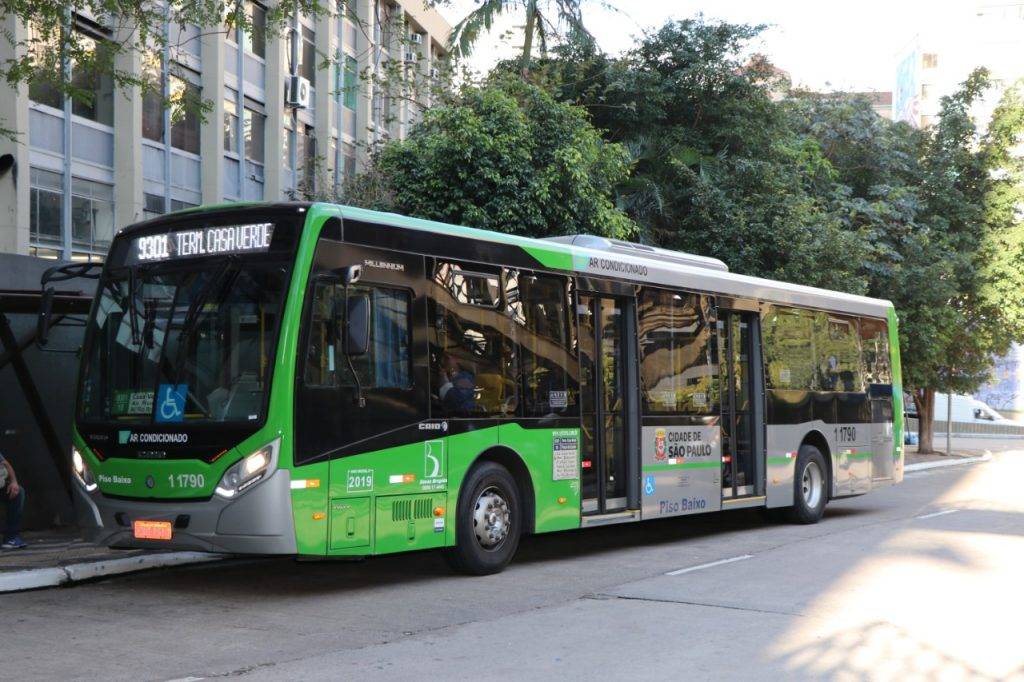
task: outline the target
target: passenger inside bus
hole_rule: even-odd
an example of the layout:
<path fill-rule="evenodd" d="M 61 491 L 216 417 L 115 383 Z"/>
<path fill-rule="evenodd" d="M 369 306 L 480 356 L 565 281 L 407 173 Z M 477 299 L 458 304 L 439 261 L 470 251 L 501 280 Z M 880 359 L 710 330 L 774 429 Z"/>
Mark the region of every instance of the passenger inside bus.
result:
<path fill-rule="evenodd" d="M 476 383 L 475 372 L 457 360 L 450 354 L 446 352 L 442 352 L 438 366 L 438 374 L 437 381 L 439 397 L 447 410 L 454 413 L 472 413 L 476 405 Z"/>

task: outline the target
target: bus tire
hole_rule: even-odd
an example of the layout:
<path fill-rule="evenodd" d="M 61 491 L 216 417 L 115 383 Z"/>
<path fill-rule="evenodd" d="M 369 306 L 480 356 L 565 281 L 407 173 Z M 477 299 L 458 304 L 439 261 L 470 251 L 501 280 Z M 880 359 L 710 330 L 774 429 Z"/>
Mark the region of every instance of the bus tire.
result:
<path fill-rule="evenodd" d="M 816 446 L 805 444 L 800 447 L 797 459 L 794 477 L 794 505 L 788 509 L 789 520 L 794 523 L 805 524 L 817 523 L 823 515 L 828 499 L 828 476 L 824 456 Z"/>
<path fill-rule="evenodd" d="M 456 544 L 446 550 L 446 558 L 451 566 L 459 572 L 474 575 L 485 575 L 499 572 L 507 566 L 516 552 L 520 540 L 522 519 L 521 498 L 513 476 L 502 466 L 494 462 L 485 461 L 473 467 L 463 482 L 456 511 Z"/>

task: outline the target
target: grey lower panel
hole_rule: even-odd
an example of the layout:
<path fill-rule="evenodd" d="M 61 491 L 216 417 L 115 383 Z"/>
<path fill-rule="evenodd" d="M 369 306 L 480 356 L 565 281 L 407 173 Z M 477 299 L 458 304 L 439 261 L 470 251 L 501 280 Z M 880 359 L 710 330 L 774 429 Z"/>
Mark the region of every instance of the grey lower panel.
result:
<path fill-rule="evenodd" d="M 819 432 L 828 445 L 832 475 L 831 497 L 858 495 L 902 479 L 902 456 L 898 461 L 893 458 L 892 427 L 887 424 L 828 424 L 820 420 L 793 425 L 767 425 L 767 449 L 766 488 L 768 507 L 790 507 L 794 501 L 794 474 L 799 444 L 812 432 Z M 893 478 L 885 481 L 871 481 L 876 472 Z"/>
<path fill-rule="evenodd" d="M 297 553 L 291 505 L 290 476 L 287 470 L 279 470 L 268 479 L 254 486 L 234 500 L 225 500 L 215 496 L 206 501 L 170 501 L 162 502 L 113 499 L 96 492 L 87 495 L 78 485 L 75 489 L 75 503 L 80 522 L 87 539 L 96 543 L 119 548 L 154 548 L 254 554 L 293 554 Z M 189 515 L 188 526 L 183 529 L 175 528 L 171 541 L 151 541 L 137 540 L 132 537 L 131 521 L 138 519 L 175 521 L 180 515 Z M 121 525 L 116 517 L 120 514 L 126 525 Z"/>
<path fill-rule="evenodd" d="M 716 511 L 721 508 L 721 430 L 720 426 L 686 425 L 670 426 L 643 426 L 642 431 L 642 469 L 641 490 L 643 519 Z"/>

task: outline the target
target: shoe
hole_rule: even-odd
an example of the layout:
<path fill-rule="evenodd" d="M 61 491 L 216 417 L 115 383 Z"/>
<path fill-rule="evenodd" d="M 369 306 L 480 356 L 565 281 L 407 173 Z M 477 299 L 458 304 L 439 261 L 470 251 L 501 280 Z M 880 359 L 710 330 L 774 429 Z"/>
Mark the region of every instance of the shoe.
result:
<path fill-rule="evenodd" d="M 27 543 L 19 537 L 15 537 L 4 541 L 0 547 L 5 550 L 10 549 L 19 549 L 27 547 Z"/>

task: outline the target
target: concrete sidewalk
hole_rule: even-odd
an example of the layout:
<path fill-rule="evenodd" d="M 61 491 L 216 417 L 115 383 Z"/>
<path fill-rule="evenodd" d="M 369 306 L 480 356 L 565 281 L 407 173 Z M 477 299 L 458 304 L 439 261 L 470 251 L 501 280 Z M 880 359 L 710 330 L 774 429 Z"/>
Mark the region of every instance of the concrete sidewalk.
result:
<path fill-rule="evenodd" d="M 160 567 L 197 563 L 222 559 L 225 555 L 196 552 L 137 550 L 116 550 L 98 546 L 81 539 L 73 528 L 52 531 L 26 532 L 23 536 L 29 546 L 18 550 L 0 550 L 0 593 L 50 587 L 106 576 Z"/>

